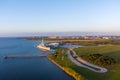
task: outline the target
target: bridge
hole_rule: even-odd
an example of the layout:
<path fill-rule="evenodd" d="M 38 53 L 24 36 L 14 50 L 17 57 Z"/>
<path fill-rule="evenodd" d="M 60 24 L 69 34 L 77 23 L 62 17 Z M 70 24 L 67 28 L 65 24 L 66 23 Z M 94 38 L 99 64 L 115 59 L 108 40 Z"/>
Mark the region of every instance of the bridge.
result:
<path fill-rule="evenodd" d="M 42 57 L 47 57 L 49 55 L 47 54 L 14 54 L 10 55 L 6 55 L 5 54 L 4 59 L 13 58 L 29 58 Z"/>

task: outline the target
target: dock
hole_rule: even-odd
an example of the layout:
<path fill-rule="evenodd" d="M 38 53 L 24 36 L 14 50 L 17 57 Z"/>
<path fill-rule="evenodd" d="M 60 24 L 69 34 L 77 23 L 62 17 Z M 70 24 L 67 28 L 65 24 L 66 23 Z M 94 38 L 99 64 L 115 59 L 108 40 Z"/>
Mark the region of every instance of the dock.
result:
<path fill-rule="evenodd" d="M 8 54 L 10 55 L 6 55 L 5 54 L 4 59 L 13 58 L 30 58 L 43 57 L 47 57 L 49 55 L 47 54 L 10 54 L 12 55 Z"/>

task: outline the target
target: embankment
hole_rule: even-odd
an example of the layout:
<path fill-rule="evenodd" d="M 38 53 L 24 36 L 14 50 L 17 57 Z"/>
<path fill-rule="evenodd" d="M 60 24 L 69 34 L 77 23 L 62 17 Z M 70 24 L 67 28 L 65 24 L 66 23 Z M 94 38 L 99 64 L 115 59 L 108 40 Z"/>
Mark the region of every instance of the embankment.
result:
<path fill-rule="evenodd" d="M 61 69 L 70 76 L 76 80 L 87 80 L 85 78 L 78 73 L 71 69 L 72 68 L 62 66 L 56 62 L 55 63 L 55 59 L 54 61 L 50 56 L 46 57 L 53 63 Z"/>

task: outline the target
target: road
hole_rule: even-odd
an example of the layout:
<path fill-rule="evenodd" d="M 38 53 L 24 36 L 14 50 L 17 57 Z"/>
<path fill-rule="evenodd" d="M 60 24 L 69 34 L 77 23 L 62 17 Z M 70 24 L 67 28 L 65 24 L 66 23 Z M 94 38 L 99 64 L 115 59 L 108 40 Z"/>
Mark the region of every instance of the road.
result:
<path fill-rule="evenodd" d="M 68 53 L 66 53 L 68 58 L 74 63 L 78 66 L 85 68 L 86 68 L 95 72 L 102 73 L 108 72 L 107 71 L 107 69 L 105 68 L 103 68 L 88 62 L 84 60 L 80 57 L 79 58 L 75 51 L 72 50 L 74 49 L 71 49 L 66 52 Z M 70 53 L 71 50 L 73 52 L 73 56 L 77 56 L 77 58 L 75 60 Z"/>

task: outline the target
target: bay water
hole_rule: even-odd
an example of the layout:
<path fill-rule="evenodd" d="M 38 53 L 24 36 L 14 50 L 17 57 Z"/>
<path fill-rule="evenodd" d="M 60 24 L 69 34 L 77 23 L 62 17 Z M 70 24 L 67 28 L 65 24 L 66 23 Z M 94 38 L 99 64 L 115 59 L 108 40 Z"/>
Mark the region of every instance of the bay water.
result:
<path fill-rule="evenodd" d="M 37 41 L 33 41 L 24 39 L 10 38 L 0 38 L 0 80 L 73 80 L 72 78 L 65 73 L 59 68 L 54 64 L 49 61 L 46 57 L 27 58 L 16 58 L 12 59 L 12 58 L 5 59 L 4 57 L 5 55 L 24 54 L 47 54 L 47 52 L 40 51 L 38 48 L 35 47 L 41 42 Z"/>

